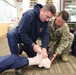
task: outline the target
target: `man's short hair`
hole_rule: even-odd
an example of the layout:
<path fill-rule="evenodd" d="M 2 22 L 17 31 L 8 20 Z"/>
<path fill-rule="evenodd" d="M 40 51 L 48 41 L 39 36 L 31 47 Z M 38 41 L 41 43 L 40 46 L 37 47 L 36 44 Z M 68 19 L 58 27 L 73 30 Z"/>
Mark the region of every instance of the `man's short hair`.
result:
<path fill-rule="evenodd" d="M 54 15 L 56 14 L 56 9 L 54 5 L 50 3 L 46 3 L 43 7 L 46 12 L 46 10 L 49 11 Z"/>
<path fill-rule="evenodd" d="M 66 22 L 69 18 L 69 13 L 66 11 L 64 10 L 60 12 L 58 16 L 62 16 L 62 17 Z"/>

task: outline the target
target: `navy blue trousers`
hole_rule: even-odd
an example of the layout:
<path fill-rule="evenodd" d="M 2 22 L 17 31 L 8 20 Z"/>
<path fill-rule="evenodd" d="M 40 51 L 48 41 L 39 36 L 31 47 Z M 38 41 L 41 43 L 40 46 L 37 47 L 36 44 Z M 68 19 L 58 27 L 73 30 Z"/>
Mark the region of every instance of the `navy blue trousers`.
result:
<path fill-rule="evenodd" d="M 17 29 L 13 29 L 11 30 L 7 33 L 7 37 L 9 46 L 11 53 L 12 54 L 17 54 L 17 56 L 19 52 L 18 43 L 23 43 L 20 38 L 18 34 Z M 30 48 L 29 46 L 24 44 L 25 48 L 26 47 L 25 51 L 28 56 L 28 57 L 32 57 L 36 56 L 36 54 L 31 46 Z"/>
<path fill-rule="evenodd" d="M 27 66 L 29 63 L 28 59 L 25 57 L 23 57 L 13 54 L 5 56 L 0 56 L 0 73 L 1 73 L 6 70 L 15 68 L 19 68 L 25 66 Z"/>

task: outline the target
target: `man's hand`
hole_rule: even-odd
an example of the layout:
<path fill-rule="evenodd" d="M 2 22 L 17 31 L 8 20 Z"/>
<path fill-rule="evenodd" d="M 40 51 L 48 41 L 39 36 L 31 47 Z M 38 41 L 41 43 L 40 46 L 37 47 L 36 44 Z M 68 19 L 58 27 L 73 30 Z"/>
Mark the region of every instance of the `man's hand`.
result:
<path fill-rule="evenodd" d="M 51 62 L 53 62 L 57 55 L 58 54 L 53 54 L 52 58 L 51 60 L 50 58 Z"/>
<path fill-rule="evenodd" d="M 53 57 L 56 58 L 57 54 L 53 54 Z"/>
<path fill-rule="evenodd" d="M 42 53 L 41 51 L 42 57 L 43 58 L 49 57 L 48 56 L 46 48 L 42 48 Z"/>
<path fill-rule="evenodd" d="M 41 47 L 40 46 L 35 44 L 33 47 L 34 51 L 40 54 L 41 52 Z"/>

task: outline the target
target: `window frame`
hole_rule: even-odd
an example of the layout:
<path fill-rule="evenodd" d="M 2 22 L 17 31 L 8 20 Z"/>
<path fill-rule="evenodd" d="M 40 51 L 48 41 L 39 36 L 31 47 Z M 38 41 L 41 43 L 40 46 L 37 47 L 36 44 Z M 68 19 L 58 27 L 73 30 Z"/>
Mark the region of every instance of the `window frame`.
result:
<path fill-rule="evenodd" d="M 52 5 L 54 3 L 54 0 L 51 0 L 52 1 Z M 46 0 L 46 3 L 49 3 L 48 0 Z M 49 0 L 50 1 L 50 0 Z"/>
<path fill-rule="evenodd" d="M 33 1 L 30 0 L 29 5 L 30 8 L 33 8 L 35 4 L 32 6 L 31 7 L 31 2 Z M 35 1 L 37 5 L 38 1 L 38 0 Z"/>

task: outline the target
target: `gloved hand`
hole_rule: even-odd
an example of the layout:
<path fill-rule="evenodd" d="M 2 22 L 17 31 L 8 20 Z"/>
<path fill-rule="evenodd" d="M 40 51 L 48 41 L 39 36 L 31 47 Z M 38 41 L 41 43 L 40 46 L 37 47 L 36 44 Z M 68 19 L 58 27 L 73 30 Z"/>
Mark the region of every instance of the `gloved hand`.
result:
<path fill-rule="evenodd" d="M 45 67 L 43 68 L 49 69 L 51 65 L 51 62 L 49 58 L 44 58 L 46 59 L 42 59 L 42 60 L 38 66 L 41 67 Z"/>

